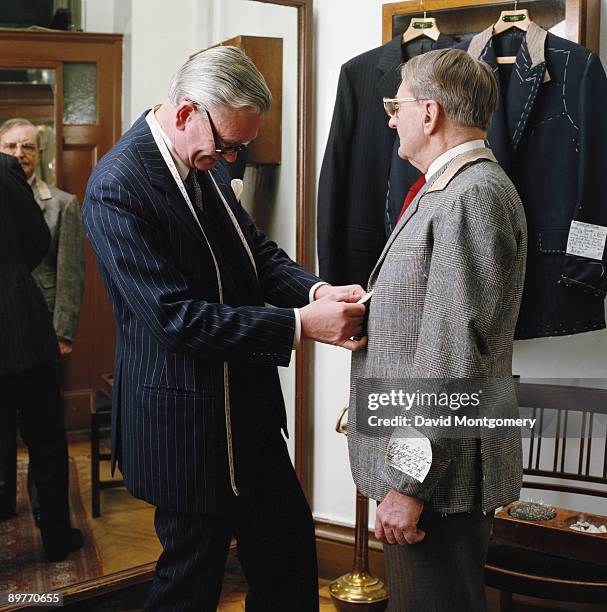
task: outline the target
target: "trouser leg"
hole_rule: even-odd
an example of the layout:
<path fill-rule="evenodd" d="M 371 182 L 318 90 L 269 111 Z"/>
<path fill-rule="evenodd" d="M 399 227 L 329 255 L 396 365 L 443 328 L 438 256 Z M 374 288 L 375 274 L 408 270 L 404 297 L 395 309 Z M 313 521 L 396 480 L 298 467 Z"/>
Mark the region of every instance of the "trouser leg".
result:
<path fill-rule="evenodd" d="M 252 492 L 244 492 L 239 502 L 235 528 L 239 557 L 249 588 L 246 603 L 246 612 L 314 612 L 318 610 L 318 575 L 314 528 L 312 515 L 289 458 L 285 443 L 280 434 L 271 453 L 269 448 L 263 471 Z"/>
<path fill-rule="evenodd" d="M 19 408 L 18 421 L 21 435 L 28 448 L 30 459 L 31 475 L 36 487 L 40 506 L 41 535 L 45 551 L 51 551 L 63 547 L 70 528 L 68 493 L 68 462 L 67 443 L 62 404 L 58 388 L 54 363 L 48 363 L 23 374 L 22 401 Z"/>
<path fill-rule="evenodd" d="M 484 568 L 493 519 L 493 512 L 486 515 L 479 511 L 444 516 L 439 513 L 432 513 L 423 511 L 419 526 L 426 531 L 426 538 L 416 545 L 384 545 L 384 550 L 390 601 L 389 612 L 401 612 L 412 610 L 423 612 L 485 612 Z"/>
<path fill-rule="evenodd" d="M 16 413 L 17 407 L 15 402 L 16 398 L 11 395 L 7 377 L 0 377 L 0 498 L 0 517 L 10 517 L 15 513 L 16 505 L 16 458 L 17 448 L 16 439 L 17 435 L 16 422 Z"/>
<path fill-rule="evenodd" d="M 187 514 L 167 511 L 157 508 L 155 515 L 155 526 L 163 551 L 157 563 L 154 580 L 144 610 L 165 612 L 172 611 L 215 612 L 219 601 L 225 567 L 232 531 L 232 517 L 226 514 L 211 515 Z"/>

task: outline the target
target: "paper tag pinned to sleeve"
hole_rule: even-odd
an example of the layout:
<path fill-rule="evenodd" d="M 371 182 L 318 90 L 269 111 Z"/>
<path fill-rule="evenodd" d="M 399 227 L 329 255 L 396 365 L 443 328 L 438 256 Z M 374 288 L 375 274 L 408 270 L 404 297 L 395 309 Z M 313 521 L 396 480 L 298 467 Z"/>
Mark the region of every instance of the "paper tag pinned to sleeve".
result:
<path fill-rule="evenodd" d="M 423 482 L 430 469 L 432 461 L 432 449 L 429 439 L 416 430 L 410 427 L 396 428 L 389 441 L 386 457 L 386 463 L 392 467 L 408 475 L 418 481 Z"/>
<path fill-rule="evenodd" d="M 579 256 L 597 260 L 602 260 L 607 236 L 607 227 L 576 221 L 572 221 L 568 237 L 567 248 L 567 254 Z"/>

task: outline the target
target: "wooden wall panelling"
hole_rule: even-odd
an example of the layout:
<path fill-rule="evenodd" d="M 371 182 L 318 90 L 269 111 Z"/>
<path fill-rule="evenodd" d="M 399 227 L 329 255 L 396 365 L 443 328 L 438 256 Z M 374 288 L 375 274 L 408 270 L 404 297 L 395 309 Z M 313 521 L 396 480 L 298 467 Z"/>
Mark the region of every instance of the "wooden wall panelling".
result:
<path fill-rule="evenodd" d="M 58 141 L 60 153 L 57 157 L 59 187 L 77 195 L 81 205 L 90 173 L 100 157 L 107 152 L 121 135 L 122 35 L 63 32 L 38 32 L 6 29 L 0 31 L 1 65 L 39 66 L 45 63 L 57 67 L 56 108 Z M 90 403 L 93 391 L 99 387 L 101 373 L 112 370 L 115 339 L 114 320 L 90 245 L 86 242 L 86 266 L 85 289 L 79 325 L 76 334 L 73 353 L 67 358 L 65 365 L 66 373 L 64 389 L 66 404 L 66 425 L 70 430 L 88 428 Z M 92 62 L 96 64 L 97 122 L 91 125 L 62 125 L 63 113 L 63 83 L 61 66 L 66 62 Z"/>
<path fill-rule="evenodd" d="M 281 38 L 250 36 L 238 36 L 221 42 L 221 45 L 236 46 L 245 52 L 251 59 L 262 74 L 272 94 L 272 106 L 265 116 L 257 138 L 251 144 L 248 151 L 247 164 L 279 164 L 281 160 L 281 144 L 283 68 L 283 42 Z"/>

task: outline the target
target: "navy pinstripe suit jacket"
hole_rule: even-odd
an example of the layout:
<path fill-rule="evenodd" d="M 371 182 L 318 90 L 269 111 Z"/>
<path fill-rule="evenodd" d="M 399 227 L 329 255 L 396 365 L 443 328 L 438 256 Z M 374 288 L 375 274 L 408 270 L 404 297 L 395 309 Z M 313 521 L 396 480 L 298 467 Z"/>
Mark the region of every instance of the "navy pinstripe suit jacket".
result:
<path fill-rule="evenodd" d="M 228 362 L 236 481 L 241 490 L 248 486 L 258 450 L 285 425 L 284 405 L 276 367 L 289 365 L 296 319 L 292 308 L 307 304 L 309 288 L 320 279 L 304 271 L 261 232 L 235 199 L 225 165 L 221 161 L 211 172 L 240 225 L 257 265 L 258 281 L 248 259 L 234 273 L 242 276 L 224 284 L 224 304 L 220 304 L 217 277 L 211 253 L 162 157 L 143 115 L 96 167 L 88 183 L 83 210 L 84 229 L 91 242 L 118 322 L 112 424 L 112 468 L 117 458 L 130 493 L 157 506 L 177 512 L 211 512 L 229 509 L 235 498 L 230 486 L 224 406 L 224 362 Z M 228 286 L 252 287 L 244 298 L 230 294 Z M 205 191 L 202 173 L 205 208 L 217 194 L 211 188 Z"/>
<path fill-rule="evenodd" d="M 0 154 L 0 375 L 28 370 L 44 362 L 54 361 L 58 356 L 57 340 L 53 329 L 51 316 L 40 290 L 30 274 L 44 256 L 50 243 L 50 234 L 42 214 L 17 160 L 5 154 Z"/>

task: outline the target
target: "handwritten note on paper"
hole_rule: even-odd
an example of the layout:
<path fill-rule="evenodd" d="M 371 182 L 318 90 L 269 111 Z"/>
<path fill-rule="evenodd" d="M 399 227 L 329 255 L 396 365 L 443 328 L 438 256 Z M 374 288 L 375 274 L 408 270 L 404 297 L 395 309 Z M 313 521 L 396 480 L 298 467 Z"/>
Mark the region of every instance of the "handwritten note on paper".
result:
<path fill-rule="evenodd" d="M 432 461 L 432 451 L 430 441 L 423 435 L 412 428 L 408 427 L 404 428 L 397 428 L 393 433 L 389 442 L 386 457 L 387 464 L 417 480 L 422 483 L 429 472 Z"/>
<path fill-rule="evenodd" d="M 602 260 L 607 236 L 607 227 L 576 221 L 572 221 L 568 238 L 567 249 L 568 254 L 575 255 L 597 260 Z"/>

